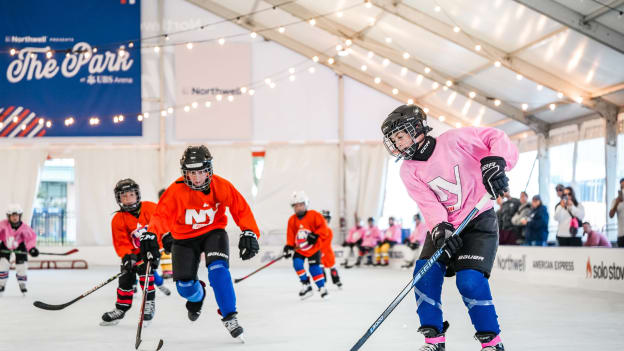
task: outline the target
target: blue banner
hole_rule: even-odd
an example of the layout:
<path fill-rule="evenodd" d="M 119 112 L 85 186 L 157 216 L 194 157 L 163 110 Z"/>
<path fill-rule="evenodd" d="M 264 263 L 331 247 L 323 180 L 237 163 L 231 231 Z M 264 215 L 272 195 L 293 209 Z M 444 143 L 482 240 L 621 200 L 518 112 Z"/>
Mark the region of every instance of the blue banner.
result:
<path fill-rule="evenodd" d="M 58 1 L 36 0 L 0 1 L 0 111 L 0 137 L 41 137 L 142 136 L 141 101 L 140 0 L 66 0 Z"/>

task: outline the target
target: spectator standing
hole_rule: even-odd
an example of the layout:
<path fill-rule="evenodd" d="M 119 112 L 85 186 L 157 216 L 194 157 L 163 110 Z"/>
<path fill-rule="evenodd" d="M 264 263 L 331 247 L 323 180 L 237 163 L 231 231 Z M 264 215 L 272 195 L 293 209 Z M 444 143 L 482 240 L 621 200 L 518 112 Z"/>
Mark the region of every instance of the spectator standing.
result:
<path fill-rule="evenodd" d="M 558 222 L 557 239 L 559 246 L 582 246 L 582 242 L 580 233 L 578 233 L 580 224 L 584 217 L 584 208 L 582 204 L 578 202 L 572 187 L 565 187 L 563 195 L 560 202 L 556 207 L 554 218 Z"/>
<path fill-rule="evenodd" d="M 542 203 L 540 195 L 534 195 L 531 204 L 531 213 L 528 219 L 522 219 L 521 222 L 526 225 L 526 240 L 524 244 L 534 246 L 546 246 L 548 235 L 548 229 L 549 215 L 546 208 Z"/>
<path fill-rule="evenodd" d="M 520 239 L 526 242 L 526 224 L 532 212 L 531 204 L 528 200 L 528 195 L 524 190 L 520 195 L 520 206 L 516 212 L 513 216 L 511 220 L 512 224 L 516 227 L 520 237 Z"/>
<path fill-rule="evenodd" d="M 617 247 L 624 247 L 624 194 L 623 196 L 624 188 L 624 177 L 620 181 L 620 190 L 618 191 L 618 195 L 613 201 L 609 213 L 609 217 L 612 218 L 617 214 L 617 222 L 618 230 L 617 243 Z"/>

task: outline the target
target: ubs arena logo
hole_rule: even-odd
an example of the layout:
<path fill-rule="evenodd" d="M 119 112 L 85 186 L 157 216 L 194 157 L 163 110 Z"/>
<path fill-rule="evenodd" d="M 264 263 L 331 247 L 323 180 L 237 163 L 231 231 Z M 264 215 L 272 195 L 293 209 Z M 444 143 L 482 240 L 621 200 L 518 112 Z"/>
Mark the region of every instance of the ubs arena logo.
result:
<path fill-rule="evenodd" d="M 616 280 L 624 280 L 624 266 L 620 266 L 614 262 L 608 265 L 606 265 L 602 260 L 599 265 L 592 265 L 589 256 L 586 265 L 586 278 L 589 279 Z"/>

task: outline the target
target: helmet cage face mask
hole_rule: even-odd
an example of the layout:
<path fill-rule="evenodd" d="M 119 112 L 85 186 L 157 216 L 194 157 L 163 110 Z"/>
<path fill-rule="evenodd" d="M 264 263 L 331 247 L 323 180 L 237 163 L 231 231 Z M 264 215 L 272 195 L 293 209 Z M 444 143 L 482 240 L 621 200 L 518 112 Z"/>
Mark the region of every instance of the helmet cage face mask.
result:
<path fill-rule="evenodd" d="M 211 180 L 213 173 L 212 161 L 205 161 L 207 162 L 192 164 L 184 164 L 182 167 L 182 176 L 183 174 L 185 184 L 190 188 L 194 190 L 204 191 L 210 187 Z M 206 178 L 204 182 L 200 185 L 195 185 L 191 179 L 191 173 L 195 172 L 200 172 L 206 174 Z"/>
<path fill-rule="evenodd" d="M 412 123 L 407 122 L 397 123 L 397 125 L 385 133 L 383 139 L 384 145 L 391 156 L 396 157 L 397 160 L 404 159 L 411 160 L 418 148 L 416 140 L 421 134 L 425 134 L 427 127 L 424 127 L 416 129 Z M 412 144 L 402 150 L 400 148 L 394 140 L 399 132 L 404 133 L 407 137 L 411 138 Z"/>
<path fill-rule="evenodd" d="M 130 185 L 128 186 L 123 186 L 122 188 L 115 191 L 115 196 L 116 200 L 122 211 L 131 212 L 138 208 L 141 201 L 141 195 L 140 190 L 137 185 Z M 123 204 L 122 199 L 121 201 L 121 196 L 128 192 L 134 192 L 136 196 L 136 200 L 133 204 L 127 205 Z"/>

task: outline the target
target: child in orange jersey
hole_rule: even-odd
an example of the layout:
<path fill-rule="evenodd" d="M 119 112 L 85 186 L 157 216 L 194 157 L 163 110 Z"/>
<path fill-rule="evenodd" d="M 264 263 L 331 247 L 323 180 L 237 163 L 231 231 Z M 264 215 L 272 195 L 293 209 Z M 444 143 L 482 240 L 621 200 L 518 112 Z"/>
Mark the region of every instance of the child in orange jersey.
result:
<path fill-rule="evenodd" d="M 180 161 L 182 176 L 169 186 L 160 200 L 149 225 L 148 231 L 141 236 L 141 253 L 146 260 L 152 257 L 157 261 L 160 256 L 158 249 L 158 237 L 162 240 L 165 252 L 172 252 L 173 277 L 179 294 L 187 300 L 186 305 L 189 320 L 194 321 L 199 317 L 205 296 L 205 283 L 197 279 L 197 275 L 201 254 L 205 255 L 209 283 L 213 290 L 223 323 L 232 337 L 242 339 L 243 328 L 238 324 L 236 305 L 236 298 L 229 269 L 229 241 L 227 233 L 224 229 L 227 225 L 226 206 L 242 233 L 239 238 L 239 255 L 244 260 L 248 260 L 257 254 L 259 250 L 258 238 L 259 230 L 254 217 L 246 201 L 230 182 L 225 179 L 213 174 L 212 157 L 207 147 L 202 145 L 187 147 Z"/>
<path fill-rule="evenodd" d="M 118 282 L 116 308 L 109 312 L 104 313 L 100 325 L 105 326 L 118 324 L 125 314 L 131 307 L 133 296 L 133 286 L 136 281 L 136 275 L 139 275 L 140 286 L 144 286 L 145 280 L 146 264 L 135 266 L 140 249 L 140 236 L 145 227 L 149 222 L 156 207 L 155 203 L 148 201 L 141 201 L 141 195 L 139 185 L 131 179 L 121 179 L 116 185 L 114 191 L 115 197 L 120 209 L 114 216 L 111 224 L 113 244 L 117 254 L 122 260 L 121 269 L 125 273 L 119 277 Z M 144 312 L 144 321 L 152 321 L 155 311 L 155 300 L 154 277 L 151 273 L 148 279 L 148 290 Z"/>
<path fill-rule="evenodd" d="M 293 256 L 293 265 L 295 270 L 298 275 L 303 286 L 299 293 L 299 295 L 302 300 L 312 296 L 313 292 L 309 278 L 306 273 L 304 266 L 305 260 L 308 259 L 309 270 L 322 298 L 327 297 L 328 293 L 323 275 L 323 270 L 320 265 L 321 257 L 321 244 L 329 238 L 329 229 L 324 218 L 319 212 L 312 210 L 308 210 L 309 200 L 303 191 L 298 191 L 293 193 L 290 203 L 295 213 L 289 219 L 287 229 L 287 242 L 284 248 L 284 254 L 286 258 Z"/>
<path fill-rule="evenodd" d="M 333 232 L 328 225 L 329 236 L 326 241 L 322 242 L 321 251 L 321 262 L 323 267 L 325 268 L 329 268 L 333 284 L 340 288 L 342 287 L 342 283 L 335 267 L 335 255 L 332 246 Z M 322 210 L 321 213 L 329 226 L 331 219 L 331 215 L 329 210 Z M 323 268 L 323 273 L 324 277 L 326 277 L 324 269 Z"/>

